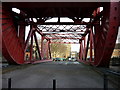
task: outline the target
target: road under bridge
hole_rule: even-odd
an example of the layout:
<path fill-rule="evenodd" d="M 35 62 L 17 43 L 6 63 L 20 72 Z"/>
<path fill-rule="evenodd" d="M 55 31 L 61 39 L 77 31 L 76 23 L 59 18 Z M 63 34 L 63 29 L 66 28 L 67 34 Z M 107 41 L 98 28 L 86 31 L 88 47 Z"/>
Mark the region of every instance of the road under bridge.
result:
<path fill-rule="evenodd" d="M 53 79 L 57 80 L 56 81 L 56 88 L 69 88 L 67 89 L 74 88 L 83 88 L 83 89 L 87 88 L 99 89 L 99 88 L 103 89 L 104 87 L 104 75 L 99 73 L 97 70 L 90 66 L 77 62 L 70 62 L 62 61 L 59 61 L 55 62 L 48 62 L 44 63 L 36 64 L 31 65 L 25 68 L 21 68 L 25 66 L 20 66 L 22 67 L 13 71 L 7 72 L 3 74 L 3 88 L 7 88 L 8 86 L 8 78 L 11 78 L 12 83 L 11 84 L 12 88 L 30 88 L 28 89 L 33 88 L 53 88 Z M 116 86 L 110 82 L 108 85 L 109 88 L 118 88 L 118 86 Z M 118 80 L 116 85 L 118 85 Z"/>

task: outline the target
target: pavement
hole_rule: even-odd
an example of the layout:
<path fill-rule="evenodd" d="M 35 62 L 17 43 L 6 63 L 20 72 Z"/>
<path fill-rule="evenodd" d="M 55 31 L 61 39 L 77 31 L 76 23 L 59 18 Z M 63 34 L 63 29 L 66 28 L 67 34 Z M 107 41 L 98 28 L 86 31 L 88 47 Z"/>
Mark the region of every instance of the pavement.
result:
<path fill-rule="evenodd" d="M 57 80 L 56 81 L 56 88 L 103 88 L 104 83 L 103 82 L 103 76 L 96 72 L 91 68 L 86 66 L 85 65 L 78 62 L 70 62 L 62 61 L 59 61 L 55 62 L 48 62 L 36 64 L 33 64 L 28 67 L 20 69 L 12 70 L 14 71 L 7 72 L 2 75 L 2 84 L 3 88 L 7 88 L 8 84 L 7 83 L 8 78 L 11 78 L 12 80 L 12 88 L 52 88 L 53 86 L 53 79 Z M 113 86 L 109 85 L 110 88 L 113 88 L 111 87 Z"/>

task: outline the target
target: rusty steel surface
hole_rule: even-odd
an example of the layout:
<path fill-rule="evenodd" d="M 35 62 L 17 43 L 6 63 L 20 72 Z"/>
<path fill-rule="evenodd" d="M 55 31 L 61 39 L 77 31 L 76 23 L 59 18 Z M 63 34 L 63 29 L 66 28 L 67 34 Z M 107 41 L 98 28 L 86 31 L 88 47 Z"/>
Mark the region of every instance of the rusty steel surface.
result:
<path fill-rule="evenodd" d="M 6 7 L 5 12 L 3 9 L 2 14 L 2 22 L 3 44 L 3 54 L 11 64 L 13 63 L 22 64 L 25 62 L 30 62 L 26 60 L 25 59 L 25 55 L 26 51 L 30 46 L 30 56 L 29 60 L 32 61 L 36 60 L 33 56 L 33 40 L 35 41 L 37 50 L 39 56 L 39 60 L 43 60 L 45 56 L 48 59 L 52 58 L 51 55 L 50 47 L 50 43 L 55 43 L 76 44 L 80 44 L 80 48 L 79 57 L 81 62 L 89 63 L 96 66 L 108 67 L 109 66 L 109 62 L 114 48 L 120 23 L 119 21 L 120 17 L 120 7 L 119 2 L 71 2 L 65 2 L 67 3 L 61 2 L 62 3 L 54 2 L 38 2 L 40 3 L 33 2 L 35 3 L 25 2 L 20 3 L 14 2 L 8 3 L 3 2 L 3 7 Z M 30 30 L 26 40 L 25 39 L 25 26 L 27 26 L 30 25 Z M 66 17 L 72 20 L 74 22 L 61 22 L 60 19 L 64 17 Z M 41 38 L 41 45 L 39 48 L 38 41 L 36 36 L 36 32 L 40 34 Z M 45 22 L 55 17 L 59 18 L 57 22 Z M 20 10 L 20 14 L 16 14 L 16 13 L 11 11 L 12 9 L 13 8 L 17 8 Z M 90 49 L 90 58 L 88 61 L 87 59 L 88 49 Z M 89 18 L 88 22 L 84 21 L 85 18 Z M 18 26 L 20 27 L 19 30 L 19 36 L 17 36 L 18 30 Z M 100 11 L 100 7 L 103 7 L 103 11 Z M 34 20 L 32 19 L 36 19 L 36 23 Z M 4 14 L 6 13 L 7 15 Z"/>

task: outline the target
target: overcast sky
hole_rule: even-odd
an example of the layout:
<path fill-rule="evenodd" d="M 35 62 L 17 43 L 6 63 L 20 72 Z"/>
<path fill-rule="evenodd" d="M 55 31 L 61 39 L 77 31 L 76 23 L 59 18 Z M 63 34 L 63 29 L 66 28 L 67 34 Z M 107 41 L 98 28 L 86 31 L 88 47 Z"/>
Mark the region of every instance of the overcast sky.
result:
<path fill-rule="evenodd" d="M 119 25 L 119 29 L 117 38 L 116 43 L 120 43 L 120 27 Z"/>

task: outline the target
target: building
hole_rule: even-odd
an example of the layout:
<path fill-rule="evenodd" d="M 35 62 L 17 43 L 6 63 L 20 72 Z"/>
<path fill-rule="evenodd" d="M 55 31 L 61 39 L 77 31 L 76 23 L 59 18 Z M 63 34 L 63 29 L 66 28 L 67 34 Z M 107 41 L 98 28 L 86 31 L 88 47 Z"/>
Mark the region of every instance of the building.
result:
<path fill-rule="evenodd" d="M 117 43 L 115 46 L 114 50 L 112 54 L 112 57 L 120 57 L 120 43 Z"/>
<path fill-rule="evenodd" d="M 111 58 L 116 57 L 120 57 L 120 43 L 116 43 L 115 47 L 112 54 Z M 88 58 L 90 57 L 90 49 L 88 49 L 87 59 Z M 92 55 L 94 55 L 94 50 L 92 50 Z"/>
<path fill-rule="evenodd" d="M 73 58 L 77 57 L 77 51 L 71 51 L 71 57 L 75 57 Z"/>

